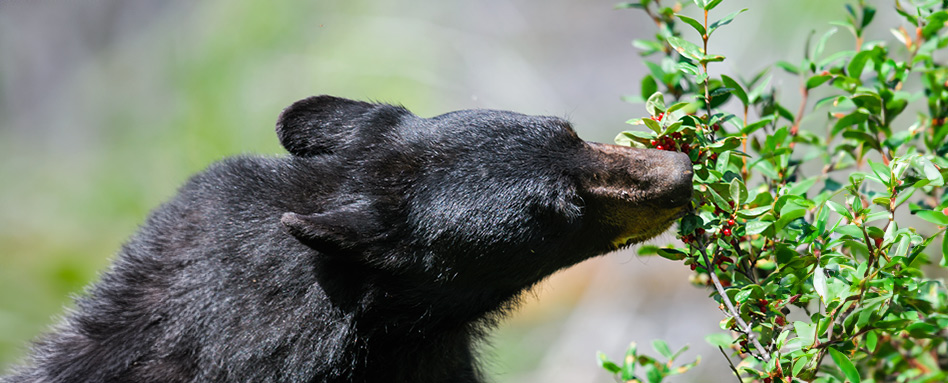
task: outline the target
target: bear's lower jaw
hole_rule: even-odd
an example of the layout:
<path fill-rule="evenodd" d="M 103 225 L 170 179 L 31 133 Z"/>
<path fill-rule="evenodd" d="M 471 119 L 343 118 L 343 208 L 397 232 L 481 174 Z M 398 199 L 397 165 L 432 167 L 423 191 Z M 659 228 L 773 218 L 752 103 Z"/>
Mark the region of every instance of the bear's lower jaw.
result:
<path fill-rule="evenodd" d="M 617 250 L 628 247 L 634 244 L 643 242 L 659 235 L 667 231 L 677 219 L 684 215 L 687 209 L 683 207 L 673 209 L 645 211 L 641 210 L 630 212 L 619 219 L 622 223 L 620 232 L 611 243 L 613 250 Z"/>

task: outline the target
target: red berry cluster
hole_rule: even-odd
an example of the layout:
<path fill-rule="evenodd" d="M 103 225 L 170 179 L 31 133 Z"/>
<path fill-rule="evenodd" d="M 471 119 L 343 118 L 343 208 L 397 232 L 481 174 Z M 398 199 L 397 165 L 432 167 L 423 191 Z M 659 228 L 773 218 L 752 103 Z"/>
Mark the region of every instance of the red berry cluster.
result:
<path fill-rule="evenodd" d="M 674 132 L 667 135 L 662 135 L 653 140 L 650 141 L 651 146 L 656 149 L 660 150 L 677 151 L 687 153 L 691 151 L 692 147 L 690 143 L 684 137 L 681 132 Z"/>
<path fill-rule="evenodd" d="M 690 243 L 697 239 L 699 237 L 703 236 L 705 233 L 705 229 L 698 227 L 700 228 L 696 228 L 693 234 L 685 235 L 681 237 L 681 241 L 686 244 Z"/>

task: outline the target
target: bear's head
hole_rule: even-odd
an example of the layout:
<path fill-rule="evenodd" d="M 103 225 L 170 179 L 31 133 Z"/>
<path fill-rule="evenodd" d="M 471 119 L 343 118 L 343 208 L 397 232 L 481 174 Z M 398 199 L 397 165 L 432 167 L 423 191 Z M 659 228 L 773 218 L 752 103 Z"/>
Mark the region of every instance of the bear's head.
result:
<path fill-rule="evenodd" d="M 402 107 L 321 96 L 300 100 L 284 110 L 277 123 L 278 137 L 302 168 L 318 169 L 320 176 L 312 181 L 322 185 L 311 193 L 309 206 L 294 206 L 282 216 L 282 224 L 302 243 L 313 249 L 315 256 L 346 260 L 398 279 L 402 277 L 448 289 L 487 289 L 503 295 L 514 294 L 564 267 L 650 238 L 664 231 L 691 206 L 692 166 L 688 156 L 675 152 L 631 148 L 582 141 L 565 119 L 491 110 L 466 110 L 421 119 Z"/>

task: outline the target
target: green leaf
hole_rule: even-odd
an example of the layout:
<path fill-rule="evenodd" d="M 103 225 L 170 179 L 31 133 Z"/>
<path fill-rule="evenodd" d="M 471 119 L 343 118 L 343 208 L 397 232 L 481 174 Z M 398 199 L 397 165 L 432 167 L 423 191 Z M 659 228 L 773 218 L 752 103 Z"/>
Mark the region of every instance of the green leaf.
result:
<path fill-rule="evenodd" d="M 797 336 L 803 343 L 808 345 L 813 343 L 815 338 L 815 325 L 810 323 L 799 321 L 794 321 L 793 324 L 795 332 Z"/>
<path fill-rule="evenodd" d="M 856 79 L 860 78 L 864 69 L 865 65 L 869 59 L 875 55 L 875 52 L 870 50 L 864 50 L 857 53 L 850 61 L 847 67 L 847 72 L 848 76 Z"/>
<path fill-rule="evenodd" d="M 687 24 L 691 26 L 698 32 L 699 36 L 704 36 L 707 32 L 702 24 L 698 21 L 694 19 L 680 14 L 676 14 L 677 17 Z"/>
<path fill-rule="evenodd" d="M 646 376 L 649 383 L 659 383 L 662 381 L 663 377 L 662 373 L 658 369 L 655 364 L 647 364 L 642 367 L 645 371 Z"/>
<path fill-rule="evenodd" d="M 744 127 L 741 131 L 742 134 L 749 135 L 758 130 L 773 122 L 775 116 L 768 116 L 763 119 L 759 121 L 750 124 Z"/>
<path fill-rule="evenodd" d="M 868 118 L 867 114 L 859 110 L 855 111 L 839 119 L 832 129 L 832 134 L 838 134 L 842 129 L 865 122 Z"/>
<path fill-rule="evenodd" d="M 729 187 L 729 191 L 731 195 L 734 206 L 740 207 L 746 198 L 747 196 L 746 188 L 744 186 L 739 177 L 736 177 L 731 180 Z"/>
<path fill-rule="evenodd" d="M 730 77 L 722 74 L 721 78 L 723 83 L 726 88 L 731 88 L 734 95 L 740 99 L 745 107 L 749 105 L 749 99 L 747 95 L 744 90 L 739 83 Z"/>
<path fill-rule="evenodd" d="M 868 160 L 870 167 L 877 177 L 887 186 L 889 185 L 890 181 L 891 171 L 888 166 L 881 163 L 876 162 Z"/>
<path fill-rule="evenodd" d="M 632 40 L 632 46 L 643 51 L 640 55 L 647 56 L 664 50 L 665 46 L 661 43 L 657 41 L 651 40 L 636 39 Z"/>
<path fill-rule="evenodd" d="M 749 235 L 759 234 L 764 232 L 772 226 L 774 222 L 770 221 L 755 220 L 751 220 L 746 223 L 745 228 L 745 233 Z"/>
<path fill-rule="evenodd" d="M 741 140 L 740 138 L 731 136 L 726 138 L 722 140 L 717 141 L 708 145 L 711 150 L 716 153 L 722 153 L 736 148 L 740 146 Z"/>
<path fill-rule="evenodd" d="M 669 361 L 676 360 L 679 356 L 690 348 L 689 345 L 686 345 L 682 347 L 682 348 L 675 352 L 674 353 L 669 360 Z"/>
<path fill-rule="evenodd" d="M 714 8 L 724 0 L 712 0 L 707 2 L 706 3 L 703 8 L 705 10 L 711 10 Z"/>
<path fill-rule="evenodd" d="M 685 57 L 698 61 L 702 60 L 705 55 L 701 48 L 695 44 L 675 36 L 671 36 L 666 39 L 678 53 Z"/>
<path fill-rule="evenodd" d="M 654 77 L 650 75 L 647 75 L 642 78 L 640 94 L 642 99 L 646 99 L 657 92 L 658 92 L 658 86 L 656 81 Z"/>
<path fill-rule="evenodd" d="M 613 362 L 608 360 L 608 358 L 605 354 L 601 352 L 597 352 L 597 360 L 600 366 L 604 369 L 614 374 L 618 373 L 623 370 L 618 365 Z"/>
<path fill-rule="evenodd" d="M 943 11 L 939 11 L 932 14 L 928 17 L 927 23 L 922 30 L 922 34 L 925 39 L 928 39 L 937 34 L 939 30 L 945 26 L 946 21 L 948 21 L 948 12 Z"/>
<path fill-rule="evenodd" d="M 826 43 L 831 36 L 837 32 L 837 28 L 832 28 L 826 32 L 821 38 L 811 53 L 810 58 L 815 61 L 821 55 Z"/>
<path fill-rule="evenodd" d="M 754 218 L 764 214 L 770 211 L 772 207 L 770 206 L 760 206 L 760 207 L 749 209 L 743 210 L 739 210 L 737 213 L 738 216 L 742 218 Z"/>
<path fill-rule="evenodd" d="M 913 337 L 920 338 L 932 338 L 938 336 L 941 329 L 931 324 L 923 322 L 916 322 L 906 327 L 906 329 Z"/>
<path fill-rule="evenodd" d="M 795 75 L 799 75 L 801 71 L 801 69 L 800 68 L 788 62 L 784 61 L 779 61 L 775 64 L 779 67 L 790 73 Z"/>
<path fill-rule="evenodd" d="M 911 253 L 908 257 L 907 264 L 911 265 L 914 261 L 924 250 L 929 245 L 930 245 L 937 236 L 936 234 L 929 237 L 923 241 L 918 245 L 914 246 Z M 944 264 L 946 261 L 946 259 L 942 259 L 942 266 L 948 266 L 948 265 Z M 943 251 L 945 245 L 943 241 Z"/>
<path fill-rule="evenodd" d="M 929 222 L 935 223 L 937 225 L 944 226 L 948 225 L 948 217 L 943 213 L 939 211 L 931 210 L 924 210 L 916 212 L 917 216 Z"/>
<path fill-rule="evenodd" d="M 621 377 L 623 381 L 627 381 L 632 380 L 636 378 L 634 374 L 637 356 L 637 345 L 635 342 L 631 342 L 629 347 L 625 355 L 621 371 Z"/>
<path fill-rule="evenodd" d="M 662 134 L 663 130 L 659 122 L 651 119 L 649 118 L 644 118 L 646 119 L 642 119 L 642 121 L 647 127 L 653 131 L 658 134 Z"/>
<path fill-rule="evenodd" d="M 806 85 L 806 89 L 809 90 L 815 88 L 832 79 L 834 77 L 831 75 L 818 75 L 811 77 L 807 80 Z"/>
<path fill-rule="evenodd" d="M 873 19 L 876 12 L 875 8 L 868 6 L 863 7 L 863 12 L 861 24 L 861 28 L 868 26 Z"/>
<path fill-rule="evenodd" d="M 623 2 L 625 3 L 619 3 L 614 6 L 615 9 L 626 9 L 633 8 L 644 9 L 645 5 L 641 3 Z"/>
<path fill-rule="evenodd" d="M 673 354 L 665 341 L 660 339 L 656 339 L 651 342 L 653 347 L 656 351 L 667 359 L 671 359 Z"/>
<path fill-rule="evenodd" d="M 614 140 L 617 145 L 644 148 L 651 147 L 650 142 L 655 134 L 641 131 L 623 131 Z"/>
<path fill-rule="evenodd" d="M 729 348 L 733 342 L 733 338 L 730 334 L 722 333 L 713 333 L 705 336 L 705 341 L 709 344 L 713 346 L 721 347 L 725 348 Z"/>
<path fill-rule="evenodd" d="M 871 331 L 866 334 L 866 346 L 870 352 L 874 352 L 878 342 L 878 336 L 875 331 Z"/>
<path fill-rule="evenodd" d="M 675 261 L 683 260 L 688 254 L 679 250 L 671 248 L 660 248 L 655 252 L 664 258 Z"/>
<path fill-rule="evenodd" d="M 842 135 L 844 138 L 853 139 L 879 151 L 881 151 L 881 147 L 879 142 L 876 137 L 870 134 L 861 131 L 853 130 L 848 131 L 844 131 Z"/>
<path fill-rule="evenodd" d="M 830 201 L 826 201 L 826 206 L 836 213 L 841 215 L 845 217 L 851 221 L 853 217 L 849 210 L 843 205 L 834 201 Z"/>
<path fill-rule="evenodd" d="M 709 26 L 708 31 L 709 36 L 717 29 L 723 26 L 728 24 L 739 14 L 748 10 L 745 8 L 740 10 L 733 12 L 721 19 L 716 21 Z"/>
<path fill-rule="evenodd" d="M 813 286 L 815 291 L 816 291 L 824 305 L 829 304 L 829 299 L 827 291 L 827 284 L 825 272 L 825 269 L 821 267 L 816 267 L 814 273 Z"/>
<path fill-rule="evenodd" d="M 942 239 L 942 259 L 940 263 L 940 266 L 944 267 L 948 267 L 948 231 L 946 231 Z"/>
<path fill-rule="evenodd" d="M 940 172 L 928 158 L 924 157 L 919 157 L 919 161 L 921 162 L 923 170 L 925 177 L 929 180 L 931 185 L 936 186 L 944 186 L 944 180 Z"/>
<path fill-rule="evenodd" d="M 665 109 L 664 97 L 661 92 L 656 92 L 649 96 L 646 102 L 646 108 L 648 113 L 652 116 L 656 116 L 660 113 L 664 113 Z"/>
<path fill-rule="evenodd" d="M 645 61 L 644 63 L 649 70 L 651 74 L 657 82 L 664 83 L 666 82 L 668 75 L 660 65 L 650 61 Z M 643 95 L 643 98 L 648 99 L 652 94 L 647 95 Z"/>
<path fill-rule="evenodd" d="M 847 356 L 841 352 L 830 346 L 828 350 L 832 359 L 841 370 L 848 380 L 854 383 L 861 383 L 861 378 L 856 368 Z"/>
<path fill-rule="evenodd" d="M 667 109 L 666 114 L 672 113 L 679 110 L 689 106 L 690 105 L 692 105 L 692 103 L 686 102 L 679 102 L 675 104 L 674 104 Z"/>

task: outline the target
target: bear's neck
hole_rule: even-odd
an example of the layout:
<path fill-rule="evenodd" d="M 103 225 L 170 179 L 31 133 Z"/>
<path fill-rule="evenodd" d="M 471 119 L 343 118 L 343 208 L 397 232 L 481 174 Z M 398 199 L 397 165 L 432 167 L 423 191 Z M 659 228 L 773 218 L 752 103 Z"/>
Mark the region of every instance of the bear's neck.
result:
<path fill-rule="evenodd" d="M 419 276 L 391 276 L 381 271 L 354 264 L 328 260 L 322 264 L 319 279 L 324 279 L 320 284 L 341 314 L 352 319 L 352 324 L 359 332 L 372 333 L 381 331 L 392 336 L 401 336 L 407 339 L 435 337 L 446 335 L 466 334 L 470 337 L 478 337 L 483 331 L 492 328 L 511 309 L 515 306 L 526 287 L 501 289 L 489 286 L 457 286 L 451 282 L 424 280 Z"/>

